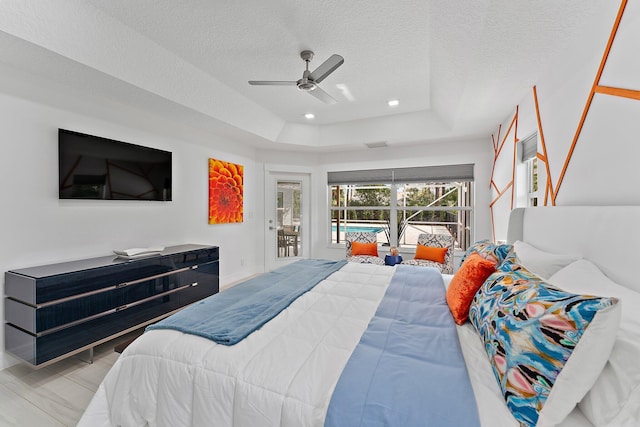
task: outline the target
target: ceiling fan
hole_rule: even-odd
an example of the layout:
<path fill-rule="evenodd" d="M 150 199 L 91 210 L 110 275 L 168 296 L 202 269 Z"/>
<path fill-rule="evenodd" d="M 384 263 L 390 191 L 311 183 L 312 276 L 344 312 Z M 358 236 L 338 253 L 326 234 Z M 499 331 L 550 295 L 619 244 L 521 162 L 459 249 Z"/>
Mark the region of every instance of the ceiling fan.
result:
<path fill-rule="evenodd" d="M 294 81 L 248 81 L 252 85 L 296 85 L 299 90 L 309 93 L 318 99 L 328 104 L 332 104 L 337 102 L 333 97 L 319 87 L 318 84 L 345 62 L 342 56 L 334 54 L 319 66 L 312 72 L 309 71 L 309 62 L 313 59 L 314 53 L 309 50 L 305 50 L 300 53 L 300 57 L 306 62 L 306 68 L 301 79 Z"/>

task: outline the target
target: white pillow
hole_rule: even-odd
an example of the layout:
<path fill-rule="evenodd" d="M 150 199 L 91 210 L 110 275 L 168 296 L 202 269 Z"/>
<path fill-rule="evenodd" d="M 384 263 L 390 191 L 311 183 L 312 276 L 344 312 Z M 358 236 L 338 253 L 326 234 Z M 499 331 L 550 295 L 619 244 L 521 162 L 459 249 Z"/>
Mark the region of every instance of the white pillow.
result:
<path fill-rule="evenodd" d="M 619 426 L 636 426 L 640 424 L 640 363 L 640 313 L 637 309 L 640 305 L 640 294 L 611 281 L 592 262 L 585 260 L 577 260 L 559 271 L 550 278 L 550 282 L 570 292 L 600 295 L 605 294 L 618 298 L 622 309 L 621 320 L 612 351 L 603 370 L 593 386 L 578 405 L 586 417 L 596 426 L 612 425 Z"/>
<path fill-rule="evenodd" d="M 513 245 L 516 254 L 522 265 L 526 267 L 530 271 L 545 279 L 550 278 L 554 273 L 578 259 L 578 257 L 570 255 L 552 253 L 541 250 L 527 243 L 520 241 L 516 241 Z"/>
<path fill-rule="evenodd" d="M 614 339 L 609 338 L 615 335 L 620 319 L 620 306 L 619 302 L 613 306 L 598 312 L 587 329 L 557 378 L 553 387 L 542 409 L 536 427 L 547 427 L 556 426 L 567 417 L 587 390 L 591 388 L 606 362 L 607 358 L 611 353 Z"/>

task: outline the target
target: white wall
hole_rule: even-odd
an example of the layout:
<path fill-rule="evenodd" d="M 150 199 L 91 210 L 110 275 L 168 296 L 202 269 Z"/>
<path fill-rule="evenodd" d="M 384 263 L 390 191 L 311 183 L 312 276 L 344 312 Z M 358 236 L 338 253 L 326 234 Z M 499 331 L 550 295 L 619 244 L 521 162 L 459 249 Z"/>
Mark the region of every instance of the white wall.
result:
<path fill-rule="evenodd" d="M 345 249 L 330 247 L 328 227 L 327 171 L 389 167 L 402 167 L 474 162 L 476 178 L 474 222 L 475 238 L 490 237 L 489 198 L 488 183 L 492 157 L 485 141 L 427 143 L 403 147 L 372 149 L 326 154 L 256 150 L 212 133 L 191 131 L 186 124 L 160 122 L 152 115 L 125 105 L 106 104 L 101 108 L 81 108 L 91 100 L 86 99 L 71 109 L 91 112 L 79 113 L 14 96 L 0 93 L 0 127 L 2 131 L 0 166 L 0 198 L 2 205 L 0 212 L 0 272 L 25 267 L 85 258 L 109 255 L 113 249 L 155 245 L 167 246 L 188 243 L 219 245 L 220 249 L 221 287 L 264 270 L 263 250 L 265 242 L 264 188 L 265 170 L 275 168 L 280 171 L 307 172 L 311 173 L 311 257 L 341 259 Z M 170 151 L 173 155 L 173 202 L 58 200 L 57 132 L 58 127 Z M 209 225 L 207 221 L 208 199 L 208 162 L 210 157 L 245 165 L 244 223 Z M 16 361 L 3 351 L 0 355 L 0 370 Z M 58 90 L 42 81 L 45 88 Z M 0 328 L 0 342 L 4 343 L 3 332 Z M 0 316 L 4 318 L 3 305 L 0 305 Z"/>
<path fill-rule="evenodd" d="M 257 272 L 254 267 L 262 265 L 262 245 L 255 242 L 257 225 L 262 222 L 262 165 L 254 160 L 253 150 L 236 150 L 232 153 L 224 149 L 230 142 L 212 136 L 208 142 L 209 147 L 121 125 L 0 94 L 0 127 L 2 131 L 0 165 L 0 240 L 0 271 L 89 257 L 109 255 L 113 249 L 157 245 L 167 246 L 187 243 L 219 245 L 221 286 Z M 57 132 L 59 127 L 166 150 L 173 152 L 173 202 L 58 200 Z M 208 225 L 208 160 L 209 156 L 245 165 L 245 222 L 240 224 Z M 14 361 L 4 353 L 0 360 L 0 369 Z M 0 342 L 4 343 L 3 329 L 0 329 Z M 4 318 L 3 303 L 0 307 L 0 316 Z"/>
<path fill-rule="evenodd" d="M 490 200 L 489 182 L 493 157 L 489 149 L 490 145 L 486 140 L 469 140 L 419 144 L 410 146 L 369 149 L 363 148 L 357 151 L 351 151 L 317 154 L 274 151 L 259 151 L 256 157 L 265 162 L 265 166 L 268 170 L 282 172 L 298 172 L 305 171 L 311 175 L 312 198 L 311 203 L 311 258 L 340 259 L 344 258 L 344 245 L 330 245 L 329 220 L 329 206 L 327 176 L 327 171 L 441 165 L 464 163 L 473 163 L 475 167 L 475 199 L 473 240 L 491 238 L 491 221 L 488 207 Z"/>
<path fill-rule="evenodd" d="M 556 197 L 556 205 L 640 205 L 640 194 L 637 190 L 637 160 L 640 156 L 640 145 L 635 141 L 640 133 L 640 100 L 595 93 L 594 97 Z M 548 178 L 556 190 L 575 135 L 614 24 L 620 2 L 612 2 L 608 13 L 602 16 L 602 23 L 592 30 L 598 34 L 599 42 L 554 67 L 554 72 L 533 83 L 536 87 L 541 127 L 537 122 L 533 88 L 519 103 L 517 138 L 522 139 L 538 129 L 539 135 L 544 135 L 549 162 L 550 177 L 545 173 L 545 164 L 540 162 L 539 188 L 543 191 Z M 637 54 L 637 42 L 640 38 L 640 2 L 628 2 L 601 77 L 599 85 L 636 91 L 640 91 L 640 58 Z M 505 194 L 494 207 L 493 216 L 497 241 L 506 238 L 508 216 L 510 211 L 510 194 Z M 505 177 L 511 177 L 513 148 L 506 146 L 496 163 L 494 178 L 500 181 L 499 188 L 508 182 Z M 524 174 L 516 172 L 516 188 L 523 189 Z M 501 124 L 505 133 L 513 114 Z M 541 140 L 539 136 L 538 152 L 542 153 Z M 514 207 L 524 199 L 516 197 Z M 538 203 L 543 204 L 544 198 L 542 193 Z M 492 197 L 498 196 L 494 189 Z M 506 143 L 513 143 L 511 137 Z"/>

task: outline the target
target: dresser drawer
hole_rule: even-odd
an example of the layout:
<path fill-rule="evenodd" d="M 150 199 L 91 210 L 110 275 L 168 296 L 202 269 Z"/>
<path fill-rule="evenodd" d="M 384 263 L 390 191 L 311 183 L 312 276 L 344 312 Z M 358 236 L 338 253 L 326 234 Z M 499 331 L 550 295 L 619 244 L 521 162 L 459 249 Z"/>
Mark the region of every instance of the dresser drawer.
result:
<path fill-rule="evenodd" d="M 129 282 L 123 282 L 113 286 L 36 305 L 27 304 L 11 298 L 5 298 L 5 319 L 9 323 L 34 334 L 47 333 L 59 329 L 71 326 L 82 321 L 88 321 L 98 317 L 129 308 L 154 298 L 161 299 L 174 292 L 185 291 L 198 280 L 198 276 L 190 273 L 198 269 L 197 265 L 179 270 L 163 273 L 152 279 L 136 280 Z"/>
<path fill-rule="evenodd" d="M 219 292 L 219 248 L 210 246 L 184 245 L 168 248 L 157 256 L 133 260 L 123 260 L 110 256 L 10 271 L 5 274 L 5 350 L 34 365 L 39 365 L 78 351 L 96 342 L 125 333 L 129 330 L 158 320 L 191 303 Z"/>

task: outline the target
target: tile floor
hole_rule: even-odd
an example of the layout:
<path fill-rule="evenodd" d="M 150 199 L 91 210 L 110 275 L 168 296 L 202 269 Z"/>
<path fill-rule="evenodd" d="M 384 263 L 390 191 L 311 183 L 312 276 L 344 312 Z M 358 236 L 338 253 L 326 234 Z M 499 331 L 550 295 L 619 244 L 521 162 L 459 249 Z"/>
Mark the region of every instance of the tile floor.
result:
<path fill-rule="evenodd" d="M 73 356 L 44 368 L 36 370 L 24 364 L 19 364 L 0 371 L 0 427 L 71 427 L 77 424 L 105 375 L 120 355 L 114 351 L 114 347 L 139 335 L 142 330 L 137 330 L 95 347 L 93 364 L 89 364 L 77 357 Z M 222 287 L 223 291 L 257 274 Z M 87 356 L 81 353 L 80 357 Z"/>
<path fill-rule="evenodd" d="M 74 356 L 37 370 L 23 364 L 19 364 L 0 371 L 0 427 L 48 427 L 75 426 L 85 410 L 105 375 L 120 355 L 113 350 L 115 346 L 132 338 L 135 332 L 95 347 L 93 364 L 89 364 Z M 79 357 L 87 356 L 82 352 Z"/>

